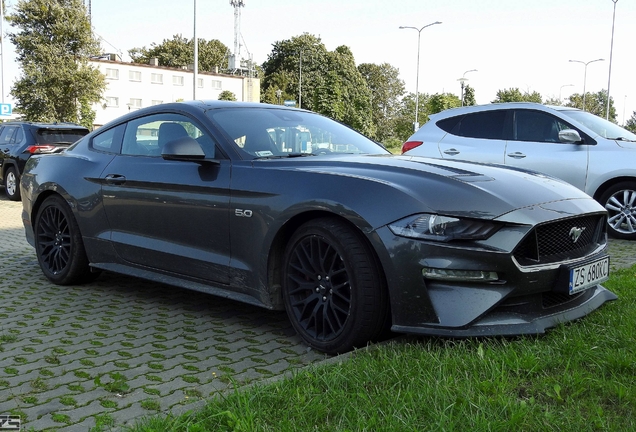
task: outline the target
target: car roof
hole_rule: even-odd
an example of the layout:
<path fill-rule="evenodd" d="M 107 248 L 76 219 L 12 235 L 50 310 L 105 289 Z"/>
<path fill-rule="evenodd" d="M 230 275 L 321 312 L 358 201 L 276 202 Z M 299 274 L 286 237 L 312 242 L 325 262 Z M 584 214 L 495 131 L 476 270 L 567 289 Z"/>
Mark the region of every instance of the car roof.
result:
<path fill-rule="evenodd" d="M 191 101 L 174 102 L 157 105 L 146 108 L 142 108 L 142 110 L 154 108 L 158 108 L 161 109 L 161 107 L 170 108 L 187 106 L 199 109 L 232 108 L 275 108 L 291 110 L 297 110 L 297 108 L 271 104 L 254 102 L 231 101 L 219 100 L 189 100 Z"/>
<path fill-rule="evenodd" d="M 504 109 L 535 109 L 545 111 L 555 110 L 560 111 L 568 111 L 566 110 L 578 111 L 578 108 L 560 106 L 546 105 L 533 102 L 506 102 L 502 103 L 497 103 L 450 108 L 439 113 L 429 115 L 429 119 L 437 119 L 450 117 L 470 113 L 495 110 Z"/>
<path fill-rule="evenodd" d="M 96 130 L 106 129 L 114 125 L 126 122 L 138 117 L 151 114 L 163 112 L 178 111 L 187 112 L 192 114 L 196 112 L 201 113 L 212 109 L 239 108 L 283 109 L 281 110 L 299 111 L 308 112 L 297 108 L 271 104 L 251 102 L 228 101 L 212 100 L 189 100 L 191 101 L 172 102 L 145 107 L 128 113 L 112 120 Z"/>
<path fill-rule="evenodd" d="M 40 122 L 18 121 L 9 121 L 11 122 L 6 122 L 2 124 L 2 126 L 11 125 L 19 125 L 30 126 L 38 128 L 46 128 L 67 129 L 71 128 L 76 129 L 87 129 L 86 127 L 79 125 L 75 123 L 65 122 L 58 122 L 50 123 Z"/>

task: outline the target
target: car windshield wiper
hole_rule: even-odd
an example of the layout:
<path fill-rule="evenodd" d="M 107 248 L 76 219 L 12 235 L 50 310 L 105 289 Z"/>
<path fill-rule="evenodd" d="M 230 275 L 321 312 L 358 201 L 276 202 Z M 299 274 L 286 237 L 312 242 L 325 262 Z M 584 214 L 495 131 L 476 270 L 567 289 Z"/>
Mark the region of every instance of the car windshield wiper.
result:
<path fill-rule="evenodd" d="M 629 139 L 625 137 L 617 137 L 615 138 L 608 138 L 608 139 L 620 141 L 632 142 L 636 142 L 636 140 Z"/>
<path fill-rule="evenodd" d="M 259 156 L 255 159 L 273 159 L 292 158 L 301 157 L 312 156 L 316 156 L 316 154 L 310 153 L 299 153 L 293 152 L 295 153 L 288 153 L 281 155 L 273 155 Z"/>
<path fill-rule="evenodd" d="M 287 154 L 287 156 L 285 157 L 292 158 L 299 157 L 316 156 L 316 154 L 312 153 L 305 153 L 294 152 Z"/>

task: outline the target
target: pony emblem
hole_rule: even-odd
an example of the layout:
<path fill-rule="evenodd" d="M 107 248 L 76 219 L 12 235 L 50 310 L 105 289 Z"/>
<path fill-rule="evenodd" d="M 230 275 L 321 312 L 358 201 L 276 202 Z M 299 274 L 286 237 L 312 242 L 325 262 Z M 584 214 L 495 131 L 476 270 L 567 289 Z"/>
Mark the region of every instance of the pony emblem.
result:
<path fill-rule="evenodd" d="M 573 243 L 576 243 L 579 239 L 581 235 L 586 228 L 585 227 L 581 228 L 577 227 L 572 227 L 569 233 L 569 237 L 572 239 Z"/>

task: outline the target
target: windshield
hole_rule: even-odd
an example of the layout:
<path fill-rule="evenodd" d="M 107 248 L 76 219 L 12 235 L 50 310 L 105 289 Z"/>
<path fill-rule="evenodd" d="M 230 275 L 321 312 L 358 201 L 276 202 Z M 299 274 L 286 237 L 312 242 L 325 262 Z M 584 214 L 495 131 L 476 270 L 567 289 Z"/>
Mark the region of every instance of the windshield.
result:
<path fill-rule="evenodd" d="M 615 124 L 588 112 L 576 110 L 564 110 L 560 112 L 584 125 L 602 137 L 610 139 L 630 141 L 636 141 L 636 134 L 633 133 Z"/>
<path fill-rule="evenodd" d="M 259 158 L 269 158 L 292 157 L 331 154 L 388 154 L 389 152 L 376 143 L 346 126 L 315 113 L 301 111 L 270 108 L 241 108 L 214 109 L 207 112 L 208 117 L 231 138 L 234 144 L 244 155 Z"/>

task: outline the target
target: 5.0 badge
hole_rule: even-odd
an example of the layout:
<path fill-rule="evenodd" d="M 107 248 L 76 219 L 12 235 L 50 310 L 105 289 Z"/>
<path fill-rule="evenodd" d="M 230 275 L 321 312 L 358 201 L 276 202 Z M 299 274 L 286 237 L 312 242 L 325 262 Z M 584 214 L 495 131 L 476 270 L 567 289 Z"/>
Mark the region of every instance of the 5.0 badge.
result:
<path fill-rule="evenodd" d="M 252 210 L 244 209 L 235 209 L 235 216 L 242 217 L 246 217 L 248 218 L 252 217 L 253 213 Z"/>

